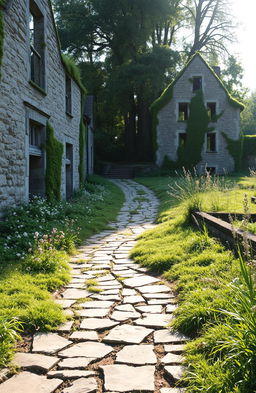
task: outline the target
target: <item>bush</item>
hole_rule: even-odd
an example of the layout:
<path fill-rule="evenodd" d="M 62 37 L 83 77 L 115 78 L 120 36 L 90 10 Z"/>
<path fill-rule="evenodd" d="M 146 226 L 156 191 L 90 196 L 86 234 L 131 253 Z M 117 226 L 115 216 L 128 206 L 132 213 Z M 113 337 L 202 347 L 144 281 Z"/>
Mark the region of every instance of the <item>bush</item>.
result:
<path fill-rule="evenodd" d="M 53 273 L 60 271 L 64 268 L 65 264 L 68 260 L 67 256 L 64 252 L 57 251 L 54 249 L 50 249 L 48 250 L 36 250 L 33 254 L 27 255 L 22 263 L 22 271 L 25 273 L 29 273 L 33 274 L 38 273 L 42 273 L 46 274 Z"/>

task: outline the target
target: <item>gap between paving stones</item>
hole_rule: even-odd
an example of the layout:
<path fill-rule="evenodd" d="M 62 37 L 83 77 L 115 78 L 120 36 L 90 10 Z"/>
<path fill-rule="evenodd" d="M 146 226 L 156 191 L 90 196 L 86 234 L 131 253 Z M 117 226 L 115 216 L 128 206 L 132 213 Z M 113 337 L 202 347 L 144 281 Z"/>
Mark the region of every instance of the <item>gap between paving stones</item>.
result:
<path fill-rule="evenodd" d="M 32 347 L 30 353 L 17 353 L 15 361 L 23 371 L 0 385 L 0 393 L 36 392 L 53 393 L 81 393 L 125 392 L 184 393 L 184 388 L 175 388 L 175 383 L 182 375 L 182 354 L 187 337 L 166 330 L 166 325 L 171 319 L 176 306 L 176 300 L 168 283 L 162 286 L 161 279 L 148 274 L 146 269 L 141 267 L 128 258 L 129 252 L 136 243 L 136 237 L 144 231 L 154 226 L 153 222 L 157 214 L 158 200 L 149 189 L 130 180 L 124 181 L 114 181 L 124 192 L 126 200 L 115 222 L 111 223 L 112 228 L 90 238 L 79 249 L 79 253 L 71 259 L 72 279 L 56 300 L 73 320 L 69 321 L 55 332 L 45 334 L 39 333 L 34 335 Z"/>

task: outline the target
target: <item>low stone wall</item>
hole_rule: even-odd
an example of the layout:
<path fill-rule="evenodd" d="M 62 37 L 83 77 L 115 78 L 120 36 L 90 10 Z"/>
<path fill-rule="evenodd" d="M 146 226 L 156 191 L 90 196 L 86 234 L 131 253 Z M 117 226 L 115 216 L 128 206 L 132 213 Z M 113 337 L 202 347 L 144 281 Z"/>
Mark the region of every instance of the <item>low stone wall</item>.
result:
<path fill-rule="evenodd" d="M 256 253 L 256 235 L 233 227 L 233 225 L 228 222 L 224 220 L 230 220 L 230 216 L 237 219 L 243 219 L 244 215 L 240 214 L 216 213 L 194 212 L 193 217 L 196 224 L 201 228 L 205 225 L 208 229 L 209 233 L 218 238 L 226 245 L 231 248 L 236 250 L 238 245 L 242 246 L 245 240 L 248 241 L 252 251 Z M 249 217 L 251 217 L 251 221 L 256 222 L 256 215 L 254 214 Z"/>

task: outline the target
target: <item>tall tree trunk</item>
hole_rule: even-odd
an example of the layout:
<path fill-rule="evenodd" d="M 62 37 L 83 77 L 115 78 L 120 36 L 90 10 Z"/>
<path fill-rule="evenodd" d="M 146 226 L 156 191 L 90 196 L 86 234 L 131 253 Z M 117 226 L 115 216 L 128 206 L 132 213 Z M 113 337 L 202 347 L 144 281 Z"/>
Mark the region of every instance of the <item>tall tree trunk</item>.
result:
<path fill-rule="evenodd" d="M 137 144 L 136 142 L 137 148 L 137 159 L 142 162 L 148 162 L 152 161 L 152 136 L 151 127 L 152 129 L 151 115 L 147 101 L 143 99 L 143 96 L 138 96 L 138 101 L 137 105 L 138 109 L 138 125 Z"/>
<path fill-rule="evenodd" d="M 126 155 L 125 159 L 128 161 L 134 161 L 136 158 L 136 105 L 133 94 L 130 94 L 129 99 L 130 110 L 124 115 L 125 125 L 125 147 Z"/>

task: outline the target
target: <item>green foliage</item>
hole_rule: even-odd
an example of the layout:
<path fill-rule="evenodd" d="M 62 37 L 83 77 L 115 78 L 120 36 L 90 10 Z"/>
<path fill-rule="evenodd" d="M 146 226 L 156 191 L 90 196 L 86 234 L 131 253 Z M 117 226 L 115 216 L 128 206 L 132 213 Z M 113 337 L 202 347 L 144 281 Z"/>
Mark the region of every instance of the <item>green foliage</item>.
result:
<path fill-rule="evenodd" d="M 86 89 L 83 84 L 81 80 L 80 70 L 78 66 L 76 64 L 73 58 L 64 54 L 61 54 L 62 61 L 68 73 L 71 77 L 77 83 L 80 88 L 82 93 L 86 94 Z"/>
<path fill-rule="evenodd" d="M 245 109 L 241 114 L 241 131 L 245 134 L 256 134 L 256 92 L 252 92 L 250 96 L 249 97 L 245 99 Z"/>
<path fill-rule="evenodd" d="M 198 90 L 195 95 L 191 100 L 189 107 L 189 117 L 187 123 L 187 130 L 186 128 L 187 137 L 184 146 L 179 146 L 177 154 L 178 154 L 177 165 L 178 167 L 193 168 L 202 160 L 201 154 L 202 150 L 206 133 L 213 130 L 208 127 L 210 120 L 208 115 L 207 110 L 204 104 L 204 96 L 202 90 Z"/>
<path fill-rule="evenodd" d="M 7 366 L 13 356 L 13 346 L 16 340 L 19 340 L 20 338 L 19 332 L 23 329 L 22 328 L 21 322 L 14 318 L 9 320 L 7 319 L 0 318 L 0 355 L 1 353 L 0 362 L 0 369 Z"/>
<path fill-rule="evenodd" d="M 243 152 L 243 137 L 239 136 L 241 137 L 237 140 L 234 140 L 230 138 L 223 132 L 222 131 L 222 136 L 223 136 L 227 144 L 227 148 L 234 161 L 235 165 L 235 171 L 239 171 L 241 168 Z"/>
<path fill-rule="evenodd" d="M 52 249 L 48 249 L 44 250 L 40 249 L 31 254 L 27 255 L 22 263 L 22 269 L 24 272 L 33 274 L 44 273 L 42 274 L 54 273 L 58 271 L 65 270 L 66 266 L 66 262 L 68 261 L 67 255 L 63 252 Z"/>
<path fill-rule="evenodd" d="M 193 196 L 199 196 L 203 210 L 210 210 L 217 195 L 221 201 L 220 210 L 232 212 L 243 212 L 243 204 L 244 194 L 243 183 L 238 180 L 240 189 L 235 187 L 232 179 L 223 180 L 199 178 L 186 175 L 182 178 L 152 178 L 138 179 L 143 184 L 149 186 L 156 192 L 161 201 L 159 222 L 158 226 L 140 236 L 140 240 L 130 254 L 138 262 L 154 271 L 164 273 L 164 277 L 172 282 L 178 296 L 179 306 L 175 313 L 175 318 L 172 323 L 172 327 L 195 338 L 187 345 L 185 362 L 187 367 L 184 379 L 187 392 L 236 393 L 255 393 L 255 347 L 256 323 L 255 310 L 256 306 L 255 281 L 255 268 L 253 263 L 249 269 L 244 263 L 235 258 L 233 254 L 215 239 L 209 236 L 206 230 L 201 233 L 185 221 L 188 203 Z M 249 197 L 255 191 L 245 189 Z M 249 211 L 254 212 L 256 208 L 252 203 Z"/>
<path fill-rule="evenodd" d="M 59 201 L 61 197 L 60 193 L 61 183 L 61 172 L 62 164 L 63 148 L 63 144 L 57 140 L 54 136 L 54 131 L 51 125 L 47 122 L 46 137 L 46 152 L 47 156 L 46 169 L 45 179 L 46 193 L 47 199 L 52 202 L 55 201 Z"/>
<path fill-rule="evenodd" d="M 234 56 L 232 55 L 228 57 L 226 64 L 226 68 L 221 71 L 221 78 L 226 88 L 232 95 L 234 97 L 238 100 L 242 101 L 243 103 L 246 93 L 247 95 L 248 89 L 242 87 L 243 69 L 243 68 L 239 60 Z"/>

